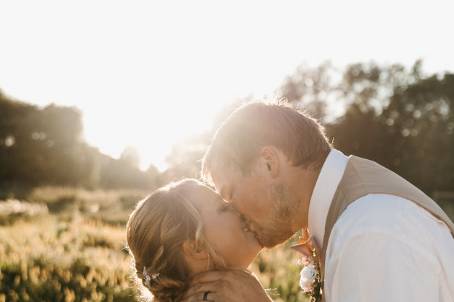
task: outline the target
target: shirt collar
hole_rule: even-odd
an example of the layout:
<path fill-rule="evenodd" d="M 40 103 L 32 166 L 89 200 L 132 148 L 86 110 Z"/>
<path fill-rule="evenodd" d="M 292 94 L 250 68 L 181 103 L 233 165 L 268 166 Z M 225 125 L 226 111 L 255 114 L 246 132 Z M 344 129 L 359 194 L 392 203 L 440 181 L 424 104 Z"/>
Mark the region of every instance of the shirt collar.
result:
<path fill-rule="evenodd" d="M 345 171 L 349 158 L 340 151 L 332 149 L 328 155 L 322 167 L 312 194 L 309 207 L 308 224 L 309 230 L 313 239 L 314 239 L 318 246 L 322 246 L 324 237 L 325 227 L 327 217 L 330 206 L 335 193 Z"/>

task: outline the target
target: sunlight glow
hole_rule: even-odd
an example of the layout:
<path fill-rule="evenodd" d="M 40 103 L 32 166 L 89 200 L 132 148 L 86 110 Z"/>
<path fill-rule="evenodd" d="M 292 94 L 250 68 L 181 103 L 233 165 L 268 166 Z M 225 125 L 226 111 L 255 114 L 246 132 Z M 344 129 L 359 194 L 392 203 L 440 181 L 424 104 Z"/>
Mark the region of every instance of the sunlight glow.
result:
<path fill-rule="evenodd" d="M 0 35 L 2 39 L 0 50 L 0 88 L 9 95 L 24 101 L 45 105 L 51 102 L 78 107 L 83 112 L 85 140 L 107 154 L 118 157 L 127 145 L 137 147 L 142 160 L 143 169 L 152 163 L 164 170 L 166 155 L 174 144 L 188 136 L 210 128 L 215 113 L 233 99 L 253 95 L 259 98 L 266 96 L 271 97 L 282 81 L 300 64 L 305 62 L 314 65 L 329 59 L 338 66 L 357 61 L 397 62 L 410 65 L 418 58 L 423 58 L 427 69 L 440 71 L 454 68 L 454 45 L 445 38 L 453 27 L 450 4 L 442 1 L 402 2 L 335 1 L 331 2 L 311 1 L 227 1 L 223 2 L 207 1 L 30 1 L 9 0 L 0 2 Z M 432 15 L 425 9 L 428 4 L 437 11 Z M 402 25 L 403 14 L 407 23 Z"/>

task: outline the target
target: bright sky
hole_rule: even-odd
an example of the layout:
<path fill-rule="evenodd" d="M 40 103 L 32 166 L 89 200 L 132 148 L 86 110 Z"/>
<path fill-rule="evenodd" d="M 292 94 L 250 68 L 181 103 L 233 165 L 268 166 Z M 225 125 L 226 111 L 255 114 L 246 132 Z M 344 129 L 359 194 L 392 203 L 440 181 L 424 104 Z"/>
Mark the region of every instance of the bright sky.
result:
<path fill-rule="evenodd" d="M 187 136 L 208 129 L 216 112 L 234 98 L 252 95 L 257 97 L 270 96 L 286 76 L 302 63 L 314 66 L 328 59 L 339 67 L 351 62 L 372 60 L 382 63 L 398 62 L 409 65 L 419 58 L 424 59 L 425 71 L 454 70 L 453 13 L 453 1 L 346 1 L 245 1 L 149 1 L 62 1 L 37 1 L 1 0 L 0 8 L 0 89 L 18 99 L 41 105 L 53 103 L 77 106 L 83 112 L 86 141 L 116 158 L 128 144 L 136 147 L 141 155 L 143 168 L 151 162 L 163 169 L 165 156 L 173 144 Z"/>

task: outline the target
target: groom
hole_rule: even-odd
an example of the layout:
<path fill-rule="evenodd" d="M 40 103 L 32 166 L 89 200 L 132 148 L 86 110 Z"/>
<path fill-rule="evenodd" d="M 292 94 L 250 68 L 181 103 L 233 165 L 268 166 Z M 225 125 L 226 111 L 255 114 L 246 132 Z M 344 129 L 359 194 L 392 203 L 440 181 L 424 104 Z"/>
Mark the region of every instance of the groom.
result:
<path fill-rule="evenodd" d="M 300 229 L 308 229 L 314 243 L 318 248 L 319 260 L 324 280 L 323 298 L 328 302 L 391 301 L 454 301 L 454 225 L 434 201 L 417 188 L 396 174 L 372 161 L 353 156 L 348 157 L 330 145 L 320 125 L 312 118 L 286 106 L 257 103 L 251 103 L 241 107 L 231 114 L 218 130 L 203 160 L 202 175 L 212 183 L 225 200 L 229 202 L 249 221 L 249 226 L 262 246 L 270 248 L 285 241 Z M 241 271 L 230 270 L 206 273 L 194 279 L 185 301 L 271 301 L 254 276 Z"/>

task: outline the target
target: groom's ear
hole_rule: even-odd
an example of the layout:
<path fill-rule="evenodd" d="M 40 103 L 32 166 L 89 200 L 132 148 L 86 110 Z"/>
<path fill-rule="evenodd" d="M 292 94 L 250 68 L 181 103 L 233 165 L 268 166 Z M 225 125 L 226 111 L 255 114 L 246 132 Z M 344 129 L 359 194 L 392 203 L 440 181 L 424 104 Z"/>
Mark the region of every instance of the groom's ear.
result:
<path fill-rule="evenodd" d="M 271 176 L 273 178 L 277 178 L 275 177 L 279 176 L 280 170 L 280 160 L 279 153 L 278 149 L 273 146 L 266 146 L 262 148 L 260 152 L 261 162 L 266 170 Z"/>

